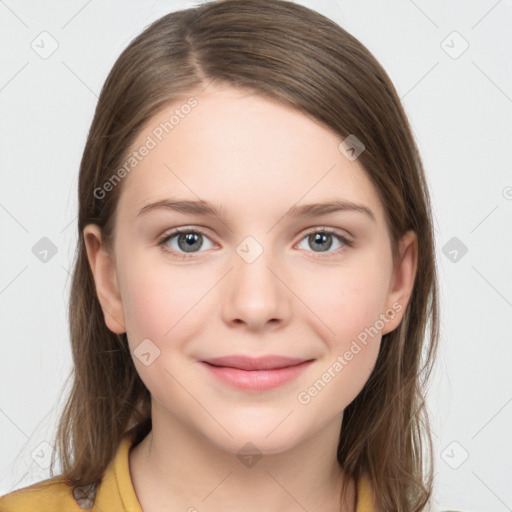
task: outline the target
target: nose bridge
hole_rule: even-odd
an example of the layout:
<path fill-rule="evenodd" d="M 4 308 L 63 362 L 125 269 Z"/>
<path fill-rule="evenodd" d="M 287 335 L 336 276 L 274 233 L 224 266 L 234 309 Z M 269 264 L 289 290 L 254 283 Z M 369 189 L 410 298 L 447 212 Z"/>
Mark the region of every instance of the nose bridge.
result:
<path fill-rule="evenodd" d="M 229 288 L 223 306 L 223 313 L 227 322 L 245 323 L 253 329 L 261 328 L 271 321 L 274 323 L 278 321 L 282 323 L 287 319 L 289 312 L 289 302 L 290 298 L 286 288 L 278 277 L 280 268 L 279 259 L 272 247 L 268 246 L 271 237 L 266 237 L 264 244 L 252 236 L 247 236 L 235 249 L 232 260 L 234 267 L 228 284 Z"/>

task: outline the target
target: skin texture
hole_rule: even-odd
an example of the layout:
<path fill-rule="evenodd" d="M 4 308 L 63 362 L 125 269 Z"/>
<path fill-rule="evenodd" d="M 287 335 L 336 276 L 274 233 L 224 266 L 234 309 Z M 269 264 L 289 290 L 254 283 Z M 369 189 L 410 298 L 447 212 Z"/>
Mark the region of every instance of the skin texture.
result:
<path fill-rule="evenodd" d="M 341 138 L 316 121 L 289 107 L 244 90 L 212 85 L 196 96 L 198 103 L 124 178 L 117 213 L 114 252 L 108 255 L 101 243 L 101 230 L 91 223 L 84 231 L 89 260 L 107 325 L 115 333 L 127 332 L 136 369 L 152 395 L 153 430 L 130 454 L 130 468 L 136 492 L 145 512 L 168 509 L 297 511 L 338 510 L 336 500 L 342 473 L 335 456 L 344 410 L 361 390 L 374 367 L 383 335 L 397 327 L 410 297 L 416 271 L 417 248 L 415 234 L 409 231 L 401 241 L 399 262 L 393 265 L 389 233 L 378 193 L 357 160 L 349 161 L 338 149 Z M 297 379 L 269 391 L 244 391 L 227 386 L 211 375 L 199 361 L 234 354 L 257 356 L 275 354 L 314 360 Z M 138 216 L 138 211 L 147 204 L 170 198 L 209 201 L 225 208 L 225 218 L 162 209 Z M 344 199 L 370 208 L 375 218 L 359 211 L 347 210 L 314 217 L 290 218 L 283 216 L 293 205 Z M 362 331 L 370 327 L 390 308 L 395 314 L 359 351 L 337 372 L 332 369 Z M 162 246 L 157 240 L 178 227 L 202 230 L 205 234 L 191 254 L 184 251 L 177 235 Z M 159 112 L 142 130 L 132 147 L 139 148 L 160 122 L 170 119 L 177 103 Z M 145 338 L 161 353 L 147 366 L 133 352 Z M 331 380 L 305 404 L 298 400 L 299 393 L 306 391 L 331 368 Z M 236 454 L 250 441 L 263 457 L 249 468 Z M 308 235 L 323 228 L 333 229 L 353 243 L 352 248 L 333 236 L 317 243 Z M 344 510 L 354 510 L 354 486 L 350 485 Z M 254 255 L 263 252 L 250 263 L 239 254 Z M 172 249 L 190 257 L 185 260 L 171 253 Z"/>

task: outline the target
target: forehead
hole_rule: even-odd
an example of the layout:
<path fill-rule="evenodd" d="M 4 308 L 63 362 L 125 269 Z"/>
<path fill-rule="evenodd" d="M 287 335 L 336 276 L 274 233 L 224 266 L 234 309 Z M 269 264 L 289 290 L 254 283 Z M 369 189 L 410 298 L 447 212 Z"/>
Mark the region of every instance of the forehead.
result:
<path fill-rule="evenodd" d="M 132 145 L 132 151 L 139 152 L 146 145 L 145 156 L 138 155 L 137 163 L 123 180 L 119 211 L 129 210 L 133 214 L 148 202 L 172 196 L 211 201 L 225 205 L 228 212 L 232 209 L 248 211 L 261 215 L 263 210 L 277 212 L 298 203 L 339 198 L 369 204 L 377 216 L 382 217 L 383 213 L 377 192 L 358 160 L 349 161 L 338 148 L 342 138 L 317 121 L 293 108 L 250 91 L 211 85 L 203 93 L 191 94 L 166 106 L 148 121 Z"/>

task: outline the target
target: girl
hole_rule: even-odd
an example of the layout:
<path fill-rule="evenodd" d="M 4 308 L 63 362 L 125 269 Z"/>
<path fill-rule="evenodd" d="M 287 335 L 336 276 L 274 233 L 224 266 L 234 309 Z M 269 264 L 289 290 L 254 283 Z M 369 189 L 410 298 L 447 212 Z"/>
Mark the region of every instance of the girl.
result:
<path fill-rule="evenodd" d="M 390 79 L 365 47 L 332 21 L 304 7 L 286 1 L 228 0 L 165 15 L 140 34 L 119 57 L 103 87 L 82 159 L 79 178 L 79 236 L 69 308 L 75 380 L 58 428 L 56 441 L 63 473 L 0 498 L 1 512 L 80 510 L 151 512 L 166 510 L 211 511 L 424 511 L 432 491 L 431 442 L 422 393 L 433 362 L 438 336 L 438 311 L 434 243 L 429 196 L 422 165 L 404 112 Z"/>

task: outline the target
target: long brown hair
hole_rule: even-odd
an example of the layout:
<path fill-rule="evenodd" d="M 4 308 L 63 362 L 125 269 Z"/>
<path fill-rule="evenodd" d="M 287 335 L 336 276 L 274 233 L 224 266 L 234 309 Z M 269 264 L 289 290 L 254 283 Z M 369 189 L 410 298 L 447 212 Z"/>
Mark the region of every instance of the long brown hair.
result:
<path fill-rule="evenodd" d="M 416 232 L 418 243 L 418 268 L 415 286 L 400 326 L 384 337 L 374 371 L 360 393 L 344 412 L 337 456 L 346 473 L 356 479 L 365 474 L 371 483 L 378 508 L 385 511 L 415 512 L 426 506 L 432 491 L 432 445 L 424 402 L 425 387 L 433 364 L 439 332 L 437 288 L 433 228 L 429 195 L 421 160 L 400 100 L 390 79 L 371 53 L 356 39 L 331 20 L 311 10 L 288 1 L 226 0 L 168 14 L 148 26 L 120 55 L 103 86 L 83 154 L 79 176 L 78 246 L 75 258 L 69 306 L 70 333 L 74 365 L 72 386 L 57 430 L 56 441 L 64 478 L 83 486 L 99 480 L 126 433 L 137 443 L 151 431 L 150 393 L 139 378 L 130 355 L 126 334 L 114 334 L 106 326 L 89 265 L 83 235 L 84 226 L 92 222 L 102 227 L 102 241 L 113 240 L 116 207 L 122 188 L 122 181 L 105 195 L 97 192 L 122 166 L 136 137 L 147 121 L 165 106 L 214 81 L 250 90 L 288 105 L 319 121 L 343 138 L 355 133 L 366 147 L 359 160 L 378 191 L 386 213 L 386 219 L 396 257 L 397 242 L 408 229 Z"/>

